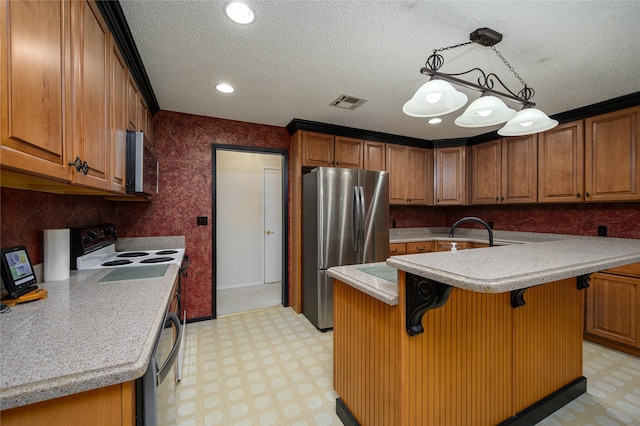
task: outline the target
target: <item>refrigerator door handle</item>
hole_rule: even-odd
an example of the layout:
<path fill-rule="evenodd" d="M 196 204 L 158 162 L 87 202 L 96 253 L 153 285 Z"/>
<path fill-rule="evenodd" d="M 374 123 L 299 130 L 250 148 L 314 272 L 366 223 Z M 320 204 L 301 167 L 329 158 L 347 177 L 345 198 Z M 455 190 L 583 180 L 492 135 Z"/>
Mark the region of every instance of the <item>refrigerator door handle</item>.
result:
<path fill-rule="evenodd" d="M 359 249 L 360 220 L 361 216 L 360 209 L 359 194 L 358 187 L 354 186 L 353 200 L 352 219 L 352 230 L 353 250 L 357 252 Z"/>
<path fill-rule="evenodd" d="M 358 236 L 359 242 L 358 247 L 359 251 L 358 262 L 362 263 L 364 259 L 364 243 L 365 221 L 365 217 L 366 211 L 364 189 L 362 186 L 358 186 L 359 197 L 360 207 L 360 225 L 358 231 Z"/>

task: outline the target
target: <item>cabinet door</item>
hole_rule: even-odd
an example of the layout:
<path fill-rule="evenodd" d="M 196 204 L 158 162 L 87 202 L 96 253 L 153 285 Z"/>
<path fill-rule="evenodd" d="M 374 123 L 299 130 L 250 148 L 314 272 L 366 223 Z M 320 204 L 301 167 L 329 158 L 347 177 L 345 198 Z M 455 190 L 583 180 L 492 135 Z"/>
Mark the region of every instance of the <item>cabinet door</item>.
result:
<path fill-rule="evenodd" d="M 128 120 L 127 129 L 132 131 L 136 131 L 140 129 L 138 117 L 138 107 L 140 94 L 136 83 L 131 74 L 129 74 L 128 78 L 127 101 L 127 114 Z"/>
<path fill-rule="evenodd" d="M 111 91 L 110 100 L 111 107 L 110 114 L 110 139 L 111 149 L 110 154 L 111 176 L 111 190 L 121 193 L 126 193 L 126 182 L 125 178 L 126 168 L 125 158 L 126 150 L 127 112 L 126 106 L 127 98 L 128 73 L 126 65 L 117 45 L 112 36 L 110 49 L 111 55 L 111 83 L 110 87 Z"/>
<path fill-rule="evenodd" d="M 93 1 L 72 2 L 76 35 L 72 42 L 74 53 L 74 68 L 77 72 L 73 77 L 75 90 L 74 123 L 76 130 L 73 143 L 74 149 L 69 158 L 70 163 L 77 157 L 88 164 L 89 170 L 86 175 L 81 172 L 74 172 L 74 182 L 94 188 L 110 189 L 108 174 L 110 145 L 108 135 L 108 118 L 110 66 L 110 32 L 99 10 Z"/>
<path fill-rule="evenodd" d="M 528 136 L 504 138 L 502 141 L 502 169 L 501 202 L 506 204 L 509 203 L 537 203 L 537 134 L 527 135 Z"/>
<path fill-rule="evenodd" d="M 466 147 L 448 147 L 444 148 L 435 148 L 435 166 L 436 172 L 435 176 L 436 200 L 436 205 L 464 205 L 466 201 L 465 177 L 466 175 Z"/>
<path fill-rule="evenodd" d="M 70 112 L 70 48 L 68 44 L 70 29 L 70 12 L 69 1 L 29 1 L 13 0 L 1 2 L 0 18 L 2 22 L 1 51 L 2 59 L 1 74 L 1 162 L 3 167 L 64 181 L 71 181 L 71 170 L 67 163 L 67 149 L 72 131 L 65 127 L 64 119 Z"/>
<path fill-rule="evenodd" d="M 440 252 L 443 251 L 451 251 L 452 245 L 450 241 L 437 241 L 437 244 L 436 251 Z M 465 241 L 459 241 L 461 242 L 456 242 L 456 246 L 457 250 L 462 250 L 469 249 L 470 247 L 470 243 Z"/>
<path fill-rule="evenodd" d="M 640 326 L 640 279 L 601 273 L 591 274 L 590 286 L 587 290 L 586 332 L 614 341 L 622 343 L 635 347 L 640 347 L 640 336 L 638 327 Z"/>
<path fill-rule="evenodd" d="M 401 205 L 409 203 L 409 198 L 407 190 L 408 186 L 406 179 L 407 153 L 407 150 L 405 146 L 387 144 L 386 161 L 386 169 L 389 173 L 389 188 L 390 204 Z"/>
<path fill-rule="evenodd" d="M 386 145 L 382 142 L 378 142 L 364 141 L 364 169 L 369 170 L 382 171 L 386 171 Z"/>
<path fill-rule="evenodd" d="M 138 121 L 139 131 L 141 131 L 148 137 L 147 133 L 148 133 L 147 123 L 148 117 L 148 107 L 141 93 L 139 97 L 138 110 Z"/>
<path fill-rule="evenodd" d="M 353 168 L 362 168 L 363 162 L 363 141 L 360 139 L 356 139 L 337 136 L 335 138 L 334 155 L 335 167 Z"/>
<path fill-rule="evenodd" d="M 409 204 L 416 205 L 424 205 L 433 204 L 433 195 L 430 200 L 428 195 L 433 193 L 429 189 L 429 176 L 433 176 L 433 165 L 429 160 L 429 153 L 428 149 L 407 147 L 407 151 L 408 167 L 405 168 L 405 173 L 409 172 L 405 179 L 408 185 L 408 190 Z"/>
<path fill-rule="evenodd" d="M 640 175 L 638 171 L 640 164 L 640 152 L 637 134 L 638 107 L 623 110 L 586 119 L 585 124 L 585 179 L 586 201 L 627 201 L 640 200 Z"/>
<path fill-rule="evenodd" d="M 560 202 L 567 203 L 580 202 L 584 200 L 584 137 L 583 128 L 585 123 L 581 120 L 560 125 L 551 130 L 538 135 L 538 202 Z"/>
<path fill-rule="evenodd" d="M 502 164 L 501 139 L 496 140 L 477 145 L 472 146 L 471 151 L 471 204 L 499 204 L 501 195 L 501 180 Z"/>
<path fill-rule="evenodd" d="M 302 166 L 318 167 L 323 166 L 329 167 L 333 166 L 334 158 L 334 137 L 335 136 L 305 131 L 302 136 Z"/>

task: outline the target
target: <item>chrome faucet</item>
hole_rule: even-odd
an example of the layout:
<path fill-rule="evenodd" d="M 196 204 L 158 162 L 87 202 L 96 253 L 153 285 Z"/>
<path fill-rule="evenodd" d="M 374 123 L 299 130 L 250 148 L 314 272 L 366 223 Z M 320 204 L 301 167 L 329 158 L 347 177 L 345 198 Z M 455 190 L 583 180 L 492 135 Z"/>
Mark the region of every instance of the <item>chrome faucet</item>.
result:
<path fill-rule="evenodd" d="M 464 217 L 453 224 L 450 230 L 448 237 L 454 237 L 454 231 L 459 224 L 469 221 L 473 221 L 481 223 L 487 230 L 489 234 L 489 246 L 492 247 L 493 245 L 493 233 L 491 227 L 483 220 L 479 218 L 475 217 Z"/>

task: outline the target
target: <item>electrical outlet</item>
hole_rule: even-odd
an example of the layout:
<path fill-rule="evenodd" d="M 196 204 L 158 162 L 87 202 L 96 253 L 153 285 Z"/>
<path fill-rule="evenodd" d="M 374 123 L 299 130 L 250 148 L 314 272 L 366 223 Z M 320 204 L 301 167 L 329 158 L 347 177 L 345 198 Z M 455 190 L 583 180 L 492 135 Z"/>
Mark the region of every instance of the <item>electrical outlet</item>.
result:
<path fill-rule="evenodd" d="M 207 225 L 208 223 L 208 218 L 205 216 L 198 216 L 197 219 L 197 225 Z"/>
<path fill-rule="evenodd" d="M 601 225 L 597 226 L 597 235 L 600 236 L 606 237 L 607 235 L 607 226 L 604 226 Z"/>

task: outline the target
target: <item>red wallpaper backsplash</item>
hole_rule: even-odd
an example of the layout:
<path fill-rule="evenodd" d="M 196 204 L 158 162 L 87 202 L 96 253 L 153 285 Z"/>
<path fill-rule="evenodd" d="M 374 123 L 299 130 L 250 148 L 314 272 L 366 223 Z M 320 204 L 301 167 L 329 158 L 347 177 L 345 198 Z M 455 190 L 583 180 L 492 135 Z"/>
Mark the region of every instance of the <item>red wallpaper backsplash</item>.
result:
<path fill-rule="evenodd" d="M 154 143 L 160 169 L 159 192 L 152 203 L 119 203 L 117 211 L 117 225 L 121 237 L 185 235 L 187 252 L 191 260 L 188 276 L 182 279 L 183 293 L 183 307 L 187 309 L 188 318 L 210 317 L 212 313 L 212 258 L 213 254 L 212 239 L 212 181 L 212 144 L 243 146 L 289 150 L 289 134 L 284 128 L 164 111 L 160 111 L 154 118 Z M 196 216 L 208 216 L 209 226 L 196 226 Z"/>
<path fill-rule="evenodd" d="M 467 206 L 451 207 L 413 207 L 391 206 L 391 219 L 395 219 L 397 227 L 429 227 L 440 226 L 449 227 L 457 220 L 466 216 L 476 216 L 488 222 L 493 221 L 495 230 L 500 230 L 597 236 L 597 225 L 607 226 L 608 236 L 611 237 L 640 239 L 640 203 L 616 203 L 600 204 L 583 203 L 579 204 L 546 205 L 542 204 L 534 205 Z M 482 227 L 471 223 L 464 223 L 462 227 Z"/>
<path fill-rule="evenodd" d="M 38 264 L 43 262 L 44 255 L 43 248 L 43 230 L 90 226 L 102 223 L 116 223 L 116 203 L 111 201 L 105 201 L 102 196 L 72 195 L 62 195 L 6 188 L 1 188 L 0 199 L 0 243 L 2 247 L 8 247 L 24 245 L 33 263 Z"/>

